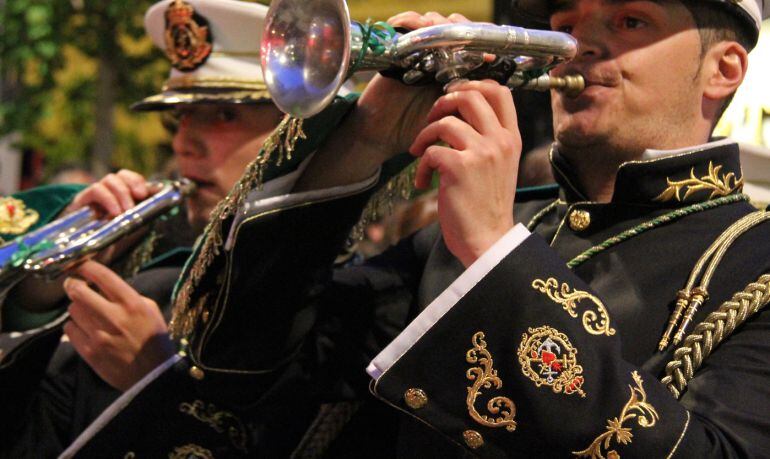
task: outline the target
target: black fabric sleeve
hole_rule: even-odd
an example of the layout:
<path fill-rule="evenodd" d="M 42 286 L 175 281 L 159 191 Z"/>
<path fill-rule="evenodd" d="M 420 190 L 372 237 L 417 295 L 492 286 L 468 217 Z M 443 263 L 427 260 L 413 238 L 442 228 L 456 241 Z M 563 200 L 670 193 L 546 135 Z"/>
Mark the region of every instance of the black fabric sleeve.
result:
<path fill-rule="evenodd" d="M 767 369 L 770 359 L 760 335 L 766 336 L 767 319 L 759 317 L 715 353 L 716 359 L 693 380 L 685 398 L 678 402 L 655 377 L 621 358 L 622 340 L 613 327 L 613 319 L 600 298 L 595 296 L 538 235 L 527 238 L 486 275 L 377 380 L 373 390 L 387 402 L 437 429 L 448 439 L 483 457 L 668 457 L 758 457 L 766 454 L 768 400 Z"/>

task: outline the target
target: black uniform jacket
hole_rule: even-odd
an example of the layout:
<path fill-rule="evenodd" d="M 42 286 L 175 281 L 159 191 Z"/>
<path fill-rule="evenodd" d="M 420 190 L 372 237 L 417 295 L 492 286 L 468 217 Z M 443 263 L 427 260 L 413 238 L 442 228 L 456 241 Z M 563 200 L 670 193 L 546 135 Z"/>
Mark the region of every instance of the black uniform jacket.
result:
<path fill-rule="evenodd" d="M 17 458 L 37 458 L 56 457 L 113 402 L 121 394 L 102 380 L 75 351 L 69 342 L 61 340 L 61 324 L 66 315 L 39 328 L 22 333 L 7 332 L 0 335 L 0 342 L 9 352 L 0 367 L 3 407 L 1 417 L 3 440 L 0 444 L 0 457 Z M 180 248 L 132 277 L 129 282 L 139 293 L 155 301 L 166 315 L 170 312 L 169 301 L 173 287 L 178 277 L 189 250 Z"/>
<path fill-rule="evenodd" d="M 675 345 L 659 352 L 657 347 L 682 290 L 701 256 L 735 222 L 756 210 L 739 195 L 742 182 L 737 145 L 720 143 L 669 157 L 625 163 L 618 171 L 615 193 L 610 204 L 588 202 L 574 183 L 569 163 L 555 151 L 551 159 L 561 187 L 545 199 L 542 191 L 517 197 L 515 220 L 529 224 L 534 232 L 513 249 L 485 257 L 488 267 L 473 265 L 467 271 L 446 249 L 437 226 L 420 232 L 383 254 L 360 265 L 330 270 L 334 253 L 360 211 L 365 193 L 287 200 L 254 217 L 244 229 L 260 235 L 259 241 L 240 233 L 238 241 L 248 241 L 248 255 L 233 258 L 227 267 L 224 296 L 238 291 L 233 303 L 219 302 L 199 330 L 194 359 L 203 366 L 236 365 L 235 353 L 223 352 L 237 335 L 243 345 L 236 369 L 259 377 L 260 391 L 278 387 L 276 376 L 291 368 L 298 392 L 284 394 L 285 399 L 333 389 L 360 400 L 365 389 L 364 364 L 395 339 L 414 318 L 427 323 L 383 365 L 372 367 L 374 395 L 403 414 L 398 441 L 371 442 L 365 453 L 387 451 L 394 446 L 400 456 L 430 457 L 452 455 L 547 457 L 764 457 L 770 445 L 770 312 L 762 310 L 767 288 L 755 283 L 770 265 L 770 224 L 755 224 L 726 246 L 707 284 L 708 297 L 695 314 L 690 331 L 735 294 L 749 287 L 754 293 L 741 297 L 745 305 L 753 298 L 758 313 L 739 312 L 747 321 L 733 330 L 735 311 L 710 316 L 712 353 L 699 366 L 681 358 L 684 353 L 703 353 L 704 346 L 690 346 L 671 367 L 696 373 L 676 398 L 663 382 Z M 374 437 L 386 431 L 371 423 L 366 431 Z M 349 429 L 366 420 L 347 418 Z M 437 302 L 449 311 L 437 314 Z M 272 413 L 285 415 L 279 404 Z"/>

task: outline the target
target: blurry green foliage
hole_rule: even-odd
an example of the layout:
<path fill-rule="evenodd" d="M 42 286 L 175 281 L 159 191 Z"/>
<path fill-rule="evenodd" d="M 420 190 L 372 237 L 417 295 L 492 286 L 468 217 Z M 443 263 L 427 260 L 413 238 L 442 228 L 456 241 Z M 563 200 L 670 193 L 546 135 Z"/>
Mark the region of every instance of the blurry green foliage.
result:
<path fill-rule="evenodd" d="M 144 34 L 143 15 L 153 2 L 149 0 L 117 0 L 107 1 L 73 0 L 0 0 L 0 75 L 3 91 L 0 103 L 0 133 L 21 132 L 21 146 L 37 149 L 45 153 L 49 171 L 70 161 L 88 165 L 94 139 L 94 122 L 97 99 L 98 64 L 110 65 L 115 71 L 115 142 L 111 167 L 133 167 L 148 172 L 158 166 L 154 158 L 158 143 L 164 139 L 156 117 L 147 114 L 124 121 L 120 115 L 132 103 L 159 90 L 168 71 L 168 63 Z M 127 140 L 126 132 L 144 132 L 144 138 Z M 146 124 L 148 129 L 137 127 L 135 123 Z"/>

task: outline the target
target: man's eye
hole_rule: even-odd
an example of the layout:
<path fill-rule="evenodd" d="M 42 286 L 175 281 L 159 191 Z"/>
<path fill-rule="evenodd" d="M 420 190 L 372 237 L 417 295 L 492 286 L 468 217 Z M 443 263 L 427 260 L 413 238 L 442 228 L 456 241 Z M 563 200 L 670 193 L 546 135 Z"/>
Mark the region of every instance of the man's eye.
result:
<path fill-rule="evenodd" d="M 573 26 L 569 25 L 561 25 L 555 28 L 556 31 L 568 34 L 571 34 L 573 30 Z"/>
<path fill-rule="evenodd" d="M 223 108 L 218 110 L 217 111 L 217 120 L 224 122 L 230 122 L 234 121 L 237 117 L 235 110 L 228 108 Z"/>
<path fill-rule="evenodd" d="M 640 19 L 634 17 L 626 16 L 621 19 L 622 28 L 627 29 L 637 29 L 645 27 L 647 24 L 646 22 Z"/>

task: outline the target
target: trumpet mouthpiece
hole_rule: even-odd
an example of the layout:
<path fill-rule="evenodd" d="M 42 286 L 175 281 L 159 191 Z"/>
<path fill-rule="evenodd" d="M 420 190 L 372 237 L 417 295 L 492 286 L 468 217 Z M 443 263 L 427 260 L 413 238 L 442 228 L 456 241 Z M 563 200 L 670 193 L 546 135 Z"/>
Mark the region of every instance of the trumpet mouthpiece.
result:
<path fill-rule="evenodd" d="M 568 97 L 575 97 L 581 93 L 586 87 L 585 80 L 583 76 L 579 74 L 567 75 L 563 77 L 551 77 L 551 88 L 564 92 Z"/>
<path fill-rule="evenodd" d="M 563 92 L 570 97 L 575 97 L 581 93 L 585 88 L 585 80 L 583 76 L 579 74 L 570 75 L 566 75 L 562 77 L 558 77 L 545 74 L 537 78 L 525 80 L 515 75 L 509 81 L 508 85 L 514 88 L 518 88 L 543 92 L 551 90 L 555 90 Z"/>

